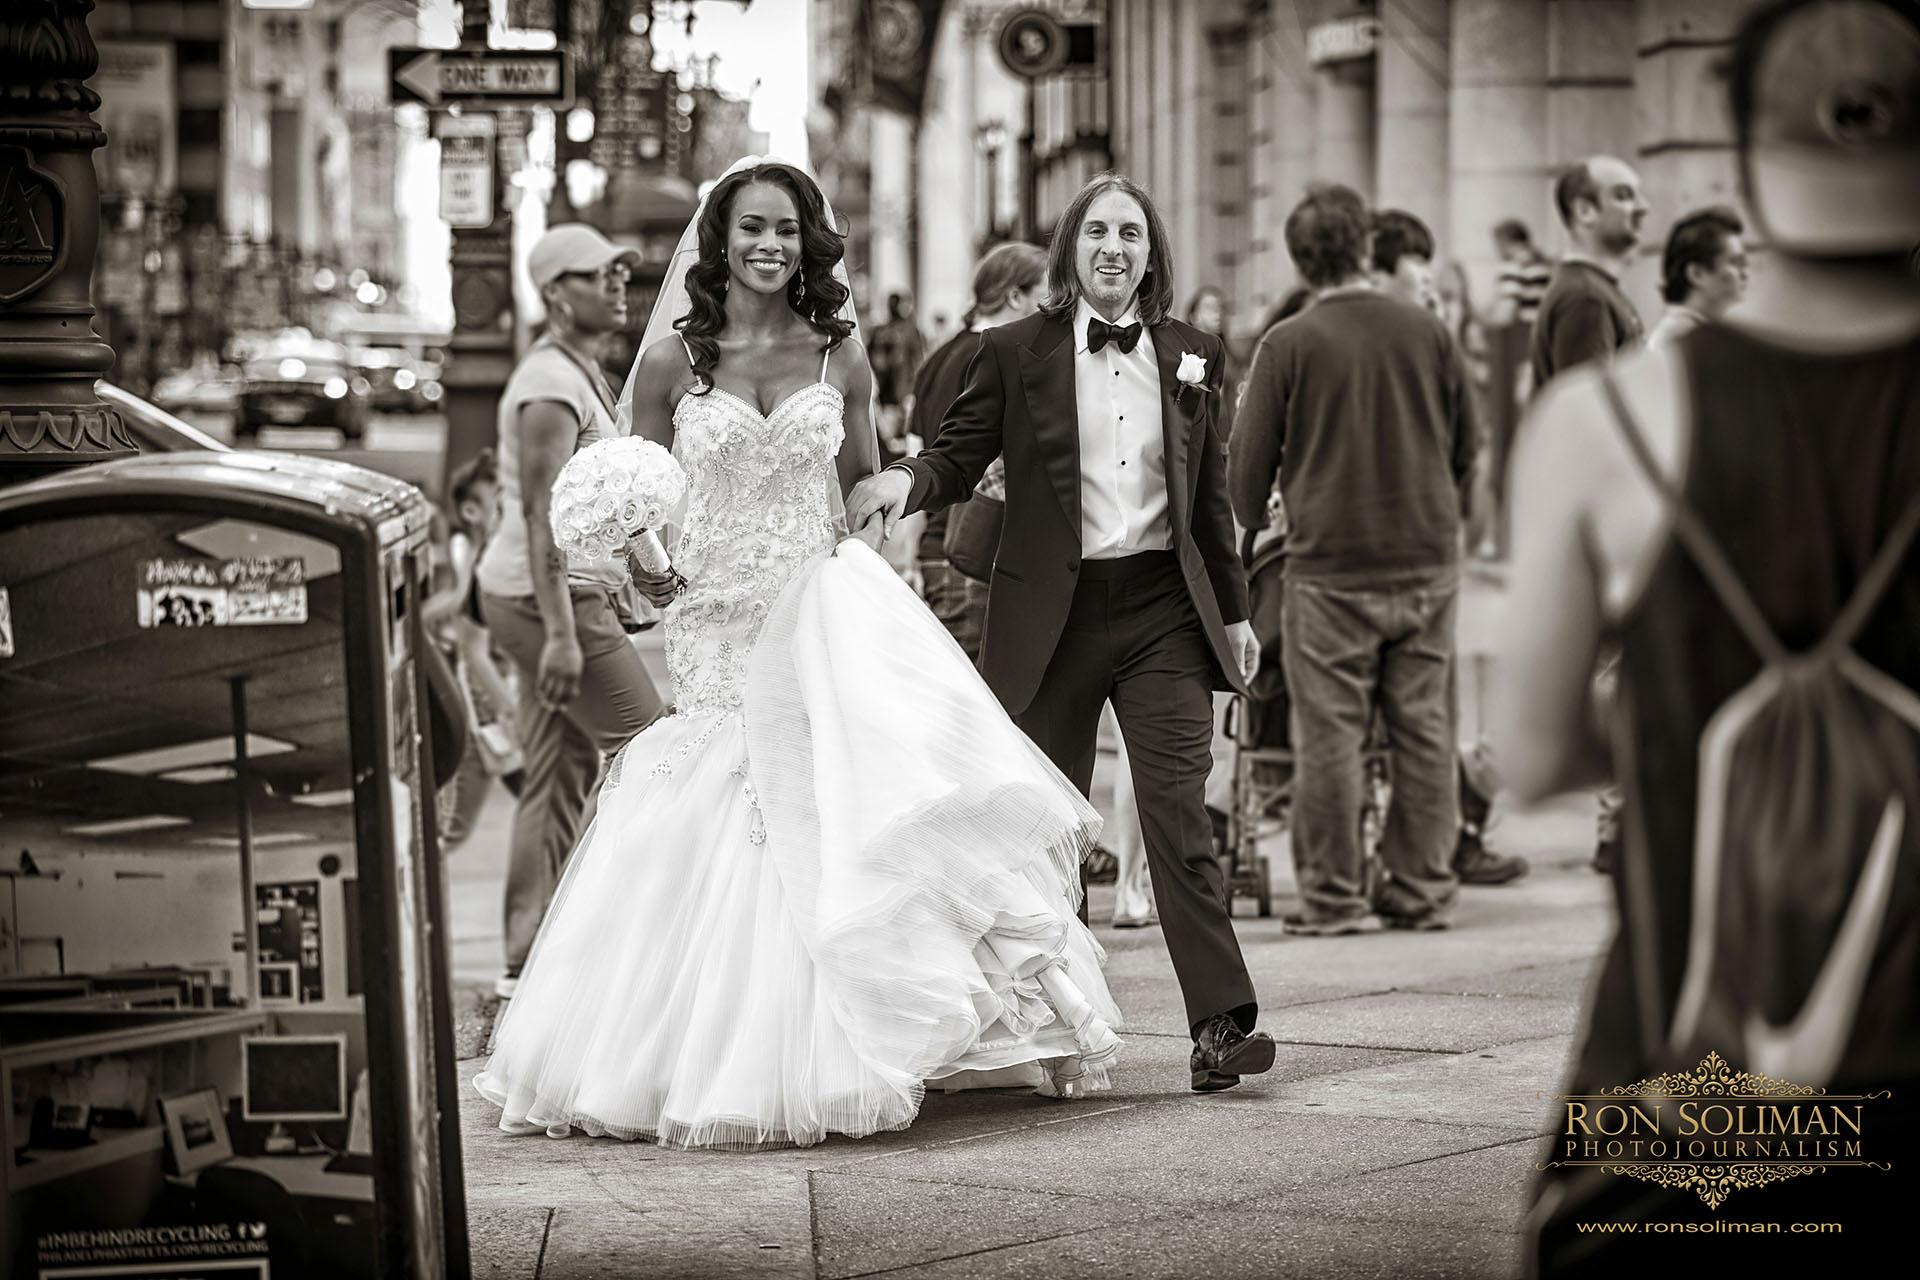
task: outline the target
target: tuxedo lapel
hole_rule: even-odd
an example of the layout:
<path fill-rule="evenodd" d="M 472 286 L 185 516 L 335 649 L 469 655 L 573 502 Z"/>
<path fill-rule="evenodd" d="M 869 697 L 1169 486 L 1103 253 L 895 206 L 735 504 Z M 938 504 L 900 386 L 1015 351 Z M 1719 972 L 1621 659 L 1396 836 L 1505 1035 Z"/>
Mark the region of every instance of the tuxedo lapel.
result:
<path fill-rule="evenodd" d="M 1180 387 L 1176 375 L 1181 355 L 1192 349 L 1173 324 L 1164 322 L 1151 330 L 1161 395 L 1163 435 L 1171 528 L 1176 531 L 1188 528 L 1191 499 L 1190 480 L 1194 473 L 1190 451 L 1195 432 L 1197 405 L 1190 391 L 1188 408 L 1183 408 L 1176 393 Z"/>
<path fill-rule="evenodd" d="M 1036 442 L 1057 495 L 1072 528 L 1078 531 L 1081 523 L 1081 470 L 1073 330 L 1071 317 L 1050 317 L 1041 325 L 1031 347 L 1021 346 L 1018 351 L 1023 387 Z"/>

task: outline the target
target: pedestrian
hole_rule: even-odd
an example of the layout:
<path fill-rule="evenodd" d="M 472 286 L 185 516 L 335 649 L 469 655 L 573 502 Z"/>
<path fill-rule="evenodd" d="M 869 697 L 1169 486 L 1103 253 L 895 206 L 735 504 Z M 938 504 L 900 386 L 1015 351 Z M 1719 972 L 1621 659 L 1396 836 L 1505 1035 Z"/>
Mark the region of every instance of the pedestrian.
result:
<path fill-rule="evenodd" d="M 1292 837 L 1303 908 L 1285 923 L 1291 932 L 1320 936 L 1394 928 L 1447 928 L 1459 884 L 1450 864 L 1459 832 L 1452 685 L 1462 491 L 1478 443 L 1472 396 L 1456 344 L 1435 315 L 1376 289 L 1368 271 L 1369 214 L 1359 194 L 1343 186 L 1314 186 L 1284 226 L 1289 253 L 1316 297 L 1311 309 L 1269 331 L 1258 348 L 1230 451 L 1230 492 L 1239 521 L 1251 529 L 1262 525 L 1277 477 L 1288 522 L 1281 607 L 1283 664 L 1292 707 L 1295 762 Z M 1370 897 L 1361 838 L 1363 752 L 1377 707 L 1388 731 L 1393 791 L 1379 850 L 1387 878 Z"/>
<path fill-rule="evenodd" d="M 1228 910 L 1204 798 L 1214 735 L 1212 689 L 1244 690 L 1256 656 L 1216 428 L 1226 358 L 1221 341 L 1171 317 L 1173 286 L 1166 229 L 1143 188 L 1111 171 L 1088 181 L 1062 211 L 1050 250 L 1047 301 L 1038 315 L 984 333 L 981 351 L 934 447 L 864 482 L 849 501 L 850 519 L 948 506 L 969 494 L 995 458 L 1005 454 L 1006 532 L 993 572 L 980 668 L 1025 732 L 1085 794 L 1090 789 L 1102 706 L 1112 700 L 1129 751 L 1165 941 L 1181 985 L 1191 1037 L 1191 1087 L 1200 1093 L 1229 1088 L 1273 1065 L 1274 1041 L 1254 1028 L 1259 1009 Z"/>
<path fill-rule="evenodd" d="M 1434 271 L 1435 242 L 1431 231 L 1420 218 L 1403 210 L 1385 209 L 1375 211 L 1371 217 L 1371 243 L 1369 265 L 1375 286 L 1388 295 L 1439 314 L 1440 306 Z"/>
<path fill-rule="evenodd" d="M 617 597 L 628 585 L 626 570 L 614 559 L 562 555 L 548 521 L 552 487 L 564 463 L 581 448 L 616 435 L 614 397 L 599 363 L 599 341 L 625 324 L 627 273 L 638 252 L 615 245 L 588 225 L 556 225 L 540 237 L 529 254 L 528 270 L 548 310 L 548 328 L 513 368 L 497 409 L 501 519 L 477 566 L 483 618 L 493 639 L 516 665 L 520 689 L 517 723 L 524 760 L 524 783 L 514 818 L 504 905 L 505 971 L 495 990 L 510 997 L 583 822 L 605 759 L 660 713 L 663 705 L 621 622 Z"/>
<path fill-rule="evenodd" d="M 879 426 L 885 462 L 904 456 L 899 445 L 905 433 L 906 409 L 919 368 L 927 354 L 926 340 L 914 319 L 912 298 L 905 293 L 895 292 L 887 296 L 888 319 L 874 331 L 872 345 L 872 361 L 876 383 L 877 402 L 881 415 Z"/>
<path fill-rule="evenodd" d="M 491 638 L 483 621 L 475 570 L 480 555 L 498 527 L 500 518 L 499 478 L 493 450 L 484 449 L 450 476 L 446 515 L 434 522 L 448 529 L 435 566 L 436 591 L 422 604 L 422 619 L 447 658 L 463 700 L 468 727 L 467 748 L 451 781 L 440 790 L 441 845 L 451 852 L 470 836 L 496 776 L 511 794 L 519 796 L 524 777 L 524 763 L 513 718 L 515 696 L 495 657 Z"/>
<path fill-rule="evenodd" d="M 1221 406 L 1219 429 L 1222 442 L 1230 438 L 1232 415 L 1245 374 L 1246 362 L 1230 335 L 1231 302 L 1223 290 L 1211 285 L 1198 289 L 1189 300 L 1182 317 L 1197 330 L 1220 337 L 1226 354 L 1225 385 L 1229 390 Z"/>
<path fill-rule="evenodd" d="M 1671 228 L 1663 254 L 1661 293 L 1667 307 L 1646 340 L 1651 348 L 1675 342 L 1702 324 L 1718 320 L 1744 296 L 1748 282 L 1748 260 L 1744 239 L 1744 225 L 1737 212 L 1724 206 L 1714 206 L 1685 216 Z"/>
<path fill-rule="evenodd" d="M 1710 1048 L 1735 1095 L 1787 1091 L 1856 1097 L 1871 1155 L 1914 1149 L 1920 1064 L 1914 957 L 1920 792 L 1920 560 L 1911 543 L 1920 503 L 1920 201 L 1920 8 L 1906 0 L 1788 0 L 1752 12 L 1732 42 L 1730 116 L 1747 212 L 1772 257 L 1739 313 L 1608 368 L 1595 364 L 1550 389 L 1533 408 L 1515 458 L 1514 559 L 1498 734 L 1508 787 L 1528 803 L 1613 772 L 1625 789 L 1626 840 L 1613 888 L 1618 926 L 1589 1003 L 1565 1094 L 1593 1096 L 1695 1070 Z M 1811 1163 L 1733 1165 L 1732 1195 L 1710 1210 L 1676 1169 L 1543 1165 L 1528 1226 L 1529 1273 L 1557 1277 L 1779 1273 L 1830 1266 L 1837 1237 L 1850 1257 L 1891 1257 L 1906 1249 L 1919 1177 L 1895 1155 L 1890 1167 L 1822 1167 L 1777 1189 L 1753 1191 L 1740 1170 L 1805 1172 Z M 1619 637 L 1619 693 L 1609 725 L 1597 724 L 1586 678 L 1606 634 Z M 1890 796 L 1905 804 L 1888 863 L 1866 854 Z M 1781 1217 L 1823 1225 L 1817 1242 L 1778 1229 Z M 1704 1046 L 1687 1029 L 1705 1017 L 1718 1029 Z M 1873 888 L 1864 872 L 1886 865 L 1889 887 Z"/>
<path fill-rule="evenodd" d="M 1030 244 L 1009 241 L 987 252 L 974 271 L 972 305 L 965 317 L 967 327 L 929 355 L 915 379 L 910 429 L 927 448 L 938 440 L 942 419 L 962 388 L 968 366 L 979 348 L 981 331 L 1020 319 L 1038 307 L 1042 297 L 1046 262 L 1044 250 Z M 972 661 L 977 661 L 987 602 L 986 584 L 952 567 L 947 552 L 948 523 L 966 507 L 959 505 L 927 515 L 918 553 L 925 601 Z M 988 562 L 997 549 L 998 523 L 992 530 L 994 546 L 981 548 Z"/>
<path fill-rule="evenodd" d="M 1555 267 L 1531 335 L 1531 364 L 1536 395 L 1556 375 L 1585 363 L 1608 359 L 1643 338 L 1643 324 L 1619 282 L 1637 246 L 1648 209 L 1635 170 L 1611 156 L 1595 156 L 1563 170 L 1554 187 L 1555 202 L 1573 248 Z M 1614 867 L 1619 847 L 1619 791 L 1605 785 L 1599 790 L 1593 869 L 1604 874 Z M 1596 697 L 1609 697 L 1617 669 L 1611 651 L 1602 657 L 1595 672 Z"/>
<path fill-rule="evenodd" d="M 858 336 L 833 210 L 808 174 L 753 156 L 732 166 L 702 201 L 673 255 L 622 401 L 634 433 L 661 451 L 636 463 L 644 495 L 684 484 L 671 573 L 636 573 L 642 591 L 660 604 L 676 712 L 631 739 L 602 794 L 598 819 L 573 860 L 475 1087 L 502 1110 L 501 1128 L 515 1134 L 586 1132 L 679 1147 L 763 1148 L 901 1130 L 916 1119 L 928 1083 L 1028 1083 L 1052 1098 L 1082 1097 L 1109 1086 L 1119 1014 L 1106 990 L 1097 941 L 1074 913 L 1075 863 L 1097 830 L 1097 814 L 1019 732 L 928 610 L 872 549 L 890 530 L 839 499 L 877 460 L 870 367 Z M 580 513 L 596 537 L 617 535 L 617 515 Z"/>
<path fill-rule="evenodd" d="M 1529 228 L 1520 219 L 1508 218 L 1496 223 L 1492 234 L 1499 261 L 1496 299 L 1491 318 L 1496 327 L 1519 325 L 1531 330 L 1551 280 L 1554 262 L 1535 246 Z"/>
<path fill-rule="evenodd" d="M 1556 180 L 1553 197 L 1572 247 L 1554 267 L 1531 332 L 1531 359 L 1536 393 L 1557 375 L 1586 362 L 1605 359 L 1643 338 L 1643 324 L 1620 282 L 1640 242 L 1642 226 L 1649 211 L 1637 173 L 1621 160 L 1605 155 L 1588 158 L 1565 169 Z"/>

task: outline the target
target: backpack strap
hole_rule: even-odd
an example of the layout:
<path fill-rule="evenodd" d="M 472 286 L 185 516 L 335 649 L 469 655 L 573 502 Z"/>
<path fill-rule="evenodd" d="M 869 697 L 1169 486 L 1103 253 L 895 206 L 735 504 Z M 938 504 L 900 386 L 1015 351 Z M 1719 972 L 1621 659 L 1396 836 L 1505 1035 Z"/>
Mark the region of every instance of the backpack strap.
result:
<path fill-rule="evenodd" d="M 1875 554 L 1822 643 L 1823 648 L 1849 647 L 1871 617 L 1908 555 L 1920 530 L 1920 494 L 1916 494 L 1903 511 L 1886 540 Z"/>
<path fill-rule="evenodd" d="M 1779 663 L 1790 656 L 1773 631 L 1722 550 L 1670 479 L 1658 468 L 1633 413 L 1626 402 L 1610 369 L 1600 369 L 1601 384 L 1616 424 L 1642 471 L 1661 497 L 1675 522 L 1675 532 L 1719 600 L 1749 643 L 1767 664 Z"/>

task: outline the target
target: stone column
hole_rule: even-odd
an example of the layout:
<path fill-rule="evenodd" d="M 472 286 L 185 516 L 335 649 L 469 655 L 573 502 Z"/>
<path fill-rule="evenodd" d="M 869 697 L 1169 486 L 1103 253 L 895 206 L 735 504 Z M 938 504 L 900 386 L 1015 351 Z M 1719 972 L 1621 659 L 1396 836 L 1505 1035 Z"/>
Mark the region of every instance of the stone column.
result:
<path fill-rule="evenodd" d="M 1351 186 L 1371 203 L 1375 189 L 1375 59 L 1371 57 L 1327 64 L 1314 71 L 1313 115 L 1314 175 L 1318 180 Z"/>
<path fill-rule="evenodd" d="M 1633 101 L 1634 157 L 1652 206 L 1646 229 L 1648 244 L 1661 246 L 1676 219 L 1709 204 L 1730 204 L 1746 215 L 1740 191 L 1724 69 L 1734 32 L 1759 0 L 1691 0 L 1685 6 L 1642 0 L 1636 7 Z M 1656 304 L 1657 272 L 1651 264 L 1629 281 L 1636 302 L 1648 316 Z"/>
<path fill-rule="evenodd" d="M 1312 74 L 1306 60 L 1304 31 L 1292 12 L 1272 6 L 1251 16 L 1249 26 L 1248 210 L 1250 222 L 1248 274 L 1254 289 L 1239 299 L 1251 328 L 1256 328 L 1290 287 L 1296 276 L 1284 242 L 1284 221 L 1313 176 Z"/>
<path fill-rule="evenodd" d="M 95 72 L 99 55 L 86 25 L 94 0 L 13 0 L 0 7 L 0 485 L 50 471 L 138 453 L 117 414 L 98 399 L 93 384 L 113 366 L 114 352 L 94 333 L 91 283 L 99 237 L 101 206 L 92 153 L 106 138 L 91 116 L 100 98 L 83 83 Z"/>
<path fill-rule="evenodd" d="M 1450 28 L 1451 108 L 1448 119 L 1450 180 L 1450 254 L 1466 263 L 1475 298 L 1483 307 L 1492 300 L 1498 264 L 1490 233 L 1496 222 L 1514 216 L 1527 223 L 1537 244 L 1550 249 L 1558 238 L 1550 191 L 1551 166 L 1547 148 L 1547 0 L 1452 0 Z"/>
<path fill-rule="evenodd" d="M 1377 57 L 1378 91 L 1378 132 L 1376 198 L 1381 207 L 1404 209 L 1423 219 L 1434 232 L 1440 258 L 1458 256 L 1450 231 L 1448 188 L 1449 170 L 1449 0 L 1394 0 L 1380 7 L 1381 33 Z"/>

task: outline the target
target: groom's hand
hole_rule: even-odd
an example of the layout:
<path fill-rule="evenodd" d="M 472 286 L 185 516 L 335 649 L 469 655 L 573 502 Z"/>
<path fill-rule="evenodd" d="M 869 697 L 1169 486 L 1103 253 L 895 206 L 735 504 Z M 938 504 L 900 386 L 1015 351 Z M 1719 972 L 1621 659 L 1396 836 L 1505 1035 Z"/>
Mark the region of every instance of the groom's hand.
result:
<path fill-rule="evenodd" d="M 1250 683 L 1258 669 L 1260 653 L 1259 642 L 1249 621 L 1241 621 L 1227 625 L 1226 632 L 1230 649 L 1238 664 L 1243 680 Z"/>
<path fill-rule="evenodd" d="M 856 534 L 864 533 L 867 522 L 877 516 L 881 519 L 880 535 L 883 542 L 896 522 L 903 516 L 912 487 L 912 478 L 906 471 L 895 468 L 882 471 L 859 482 L 847 498 L 847 518 L 850 531 Z"/>

